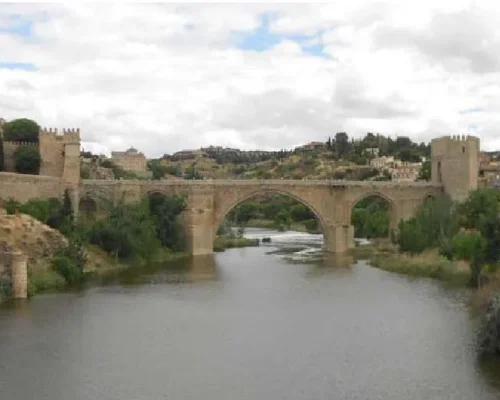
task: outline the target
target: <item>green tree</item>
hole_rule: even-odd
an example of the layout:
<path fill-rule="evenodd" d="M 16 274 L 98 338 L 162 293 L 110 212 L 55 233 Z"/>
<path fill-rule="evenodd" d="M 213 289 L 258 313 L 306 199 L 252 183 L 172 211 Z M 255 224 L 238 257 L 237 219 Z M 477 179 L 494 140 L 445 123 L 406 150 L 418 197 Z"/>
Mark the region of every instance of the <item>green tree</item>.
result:
<path fill-rule="evenodd" d="M 343 132 L 340 132 L 335 134 L 335 145 L 337 153 L 338 158 L 344 158 L 349 152 L 351 147 L 347 133 Z"/>
<path fill-rule="evenodd" d="M 290 208 L 289 214 L 291 218 L 294 222 L 299 222 L 301 221 L 315 219 L 315 215 L 311 212 L 309 208 L 302 204 L 296 204 Z"/>
<path fill-rule="evenodd" d="M 148 261 L 159 250 L 161 243 L 157 236 L 157 224 L 149 209 L 149 203 L 147 200 L 142 202 L 134 204 L 125 204 L 121 202 L 117 205 L 111 208 L 108 218 L 99 221 L 93 225 L 90 231 L 90 242 L 97 245 L 109 253 L 121 259 L 129 259 L 137 256 Z"/>
<path fill-rule="evenodd" d="M 283 209 L 276 214 L 273 219 L 274 223 L 275 226 L 278 230 L 283 231 L 289 228 L 291 223 L 291 219 L 289 213 L 285 210 Z"/>
<path fill-rule="evenodd" d="M 427 161 L 423 162 L 422 166 L 419 172 L 418 179 L 421 180 L 430 181 L 431 179 L 431 164 L 430 160 L 425 160 Z"/>
<path fill-rule="evenodd" d="M 149 209 L 155 221 L 157 236 L 162 246 L 175 251 L 183 250 L 184 246 L 181 224 L 179 220 L 179 216 L 186 208 L 185 198 L 181 196 L 166 196 L 156 193 L 149 196 Z"/>
<path fill-rule="evenodd" d="M 84 246 L 84 243 L 81 237 L 73 233 L 69 238 L 67 246 L 60 249 L 55 253 L 52 262 L 53 269 L 59 273 L 66 281 L 67 283 L 72 284 L 81 283 L 84 278 L 84 269 L 88 259 Z"/>
<path fill-rule="evenodd" d="M 22 119 L 17 119 L 7 122 L 3 125 L 4 139 L 7 141 L 24 142 L 28 142 L 37 143 L 39 140 L 39 134 L 40 126 L 34 121 L 30 119 L 24 118 L 20 118 Z"/>
<path fill-rule="evenodd" d="M 152 177 L 154 180 L 158 180 L 162 179 L 167 171 L 167 167 L 161 164 L 161 160 L 160 159 L 157 159 L 153 160 L 149 160 L 147 163 L 147 167 L 152 173 Z"/>
<path fill-rule="evenodd" d="M 459 231 L 459 225 L 458 216 L 452 201 L 446 196 L 429 199 L 421 204 L 415 216 L 406 221 L 401 221 L 398 226 L 398 234 L 396 240 L 401 251 L 417 254 L 428 248 L 437 247 L 442 247 L 445 253 L 449 252 L 450 240 Z"/>
<path fill-rule="evenodd" d="M 251 201 L 247 201 L 240 204 L 231 212 L 230 219 L 232 222 L 238 225 L 246 225 L 250 220 L 258 217 L 259 213 L 259 204 Z"/>
<path fill-rule="evenodd" d="M 37 147 L 33 146 L 21 146 L 16 149 L 13 156 L 14 158 L 14 165 L 15 171 L 19 173 L 26 174 L 37 175 L 39 172 L 41 164 L 41 159 L 39 151 Z"/>
<path fill-rule="evenodd" d="M 471 271 L 471 284 L 479 288 L 480 284 L 481 272 L 486 260 L 487 241 L 478 231 L 470 231 L 457 234 L 452 241 L 452 251 L 455 258 L 467 261 L 469 263 Z"/>
<path fill-rule="evenodd" d="M 4 143 L 2 138 L 0 136 L 0 173 L 2 170 L 3 172 L 5 168 L 4 163 Z"/>
<path fill-rule="evenodd" d="M 486 262 L 493 263 L 498 261 L 500 257 L 500 219 L 499 215 L 500 209 L 500 193 L 493 189 L 486 188 L 476 190 L 470 193 L 468 198 L 459 207 L 458 211 L 460 215 L 460 219 L 461 225 L 465 228 L 479 231 L 487 242 L 486 257 Z"/>

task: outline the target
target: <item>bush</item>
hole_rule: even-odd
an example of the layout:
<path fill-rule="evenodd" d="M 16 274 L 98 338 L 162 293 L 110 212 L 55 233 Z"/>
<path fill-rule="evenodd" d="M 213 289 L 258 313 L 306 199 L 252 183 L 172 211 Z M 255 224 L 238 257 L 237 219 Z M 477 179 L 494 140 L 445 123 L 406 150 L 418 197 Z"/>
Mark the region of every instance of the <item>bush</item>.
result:
<path fill-rule="evenodd" d="M 12 291 L 12 283 L 10 279 L 8 279 L 0 278 L 0 299 L 3 297 L 7 297 L 5 298 L 11 297 Z"/>
<path fill-rule="evenodd" d="M 59 255 L 54 257 L 52 261 L 52 265 L 55 271 L 61 275 L 65 280 L 68 284 L 72 284 L 79 283 L 83 280 L 83 271 L 78 268 L 69 257 L 63 255 Z"/>
<path fill-rule="evenodd" d="M 135 204 L 125 204 L 121 203 L 111 209 L 110 213 L 107 219 L 99 221 L 91 227 L 89 234 L 90 243 L 94 244 L 100 247 L 104 250 L 120 259 L 128 259 L 134 257 L 139 257 L 147 260 L 151 259 L 161 246 L 161 243 L 157 235 L 157 225 L 154 216 L 150 213 L 148 201 Z"/>
<path fill-rule="evenodd" d="M 4 139 L 8 141 L 23 142 L 28 142 L 37 143 L 39 140 L 39 133 L 40 127 L 35 121 L 25 118 L 13 120 L 8 122 L 3 125 L 3 129 Z"/>
<path fill-rule="evenodd" d="M 13 156 L 14 158 L 14 165 L 15 171 L 19 173 L 26 174 L 37 175 L 39 172 L 41 164 L 41 159 L 39 151 L 37 147 L 33 146 L 21 146 L 16 149 Z"/>
<path fill-rule="evenodd" d="M 489 307 L 482 320 L 478 331 L 478 335 L 477 339 L 478 343 L 478 352 L 480 356 L 500 355 L 500 295 L 496 294 L 492 299 Z"/>
<path fill-rule="evenodd" d="M 84 244 L 82 239 L 76 235 L 74 235 L 69 238 L 67 246 L 60 249 L 55 253 L 52 262 L 53 269 L 61 275 L 65 280 L 69 284 L 81 283 L 84 278 L 84 269 L 88 259 L 84 248 Z"/>

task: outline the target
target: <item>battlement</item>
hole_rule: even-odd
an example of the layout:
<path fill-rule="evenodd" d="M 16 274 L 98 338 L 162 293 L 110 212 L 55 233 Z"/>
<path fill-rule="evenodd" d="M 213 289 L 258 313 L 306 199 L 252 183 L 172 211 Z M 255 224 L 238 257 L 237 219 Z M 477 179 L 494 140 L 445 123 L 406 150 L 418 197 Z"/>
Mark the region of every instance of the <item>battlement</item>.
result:
<path fill-rule="evenodd" d="M 451 142 L 456 143 L 456 142 L 460 143 L 467 142 L 479 142 L 479 138 L 475 136 L 461 134 L 463 135 L 450 135 L 432 139 L 431 143 L 432 142 L 436 143 L 437 142 Z"/>
<path fill-rule="evenodd" d="M 62 136 L 59 132 L 57 128 L 40 128 L 39 134 L 41 139 L 45 139 L 64 142 L 68 143 L 75 142 L 80 142 L 80 128 L 62 128 Z"/>
<path fill-rule="evenodd" d="M 26 146 L 38 146 L 38 143 L 36 142 L 27 142 L 9 141 L 4 141 L 4 147 L 7 146 L 15 147 Z"/>

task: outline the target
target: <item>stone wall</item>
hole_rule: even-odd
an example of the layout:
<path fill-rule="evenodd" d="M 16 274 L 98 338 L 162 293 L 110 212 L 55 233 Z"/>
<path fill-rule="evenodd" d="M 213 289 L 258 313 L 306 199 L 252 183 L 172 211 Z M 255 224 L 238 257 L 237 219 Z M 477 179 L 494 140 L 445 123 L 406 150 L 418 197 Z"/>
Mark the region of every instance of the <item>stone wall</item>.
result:
<path fill-rule="evenodd" d="M 17 174 L 5 172 L 0 172 L 0 199 L 4 200 L 13 199 L 20 202 L 24 202 L 32 198 L 47 199 L 53 197 L 59 197 L 63 191 L 62 189 L 61 180 L 58 178 L 46 176 Z"/>

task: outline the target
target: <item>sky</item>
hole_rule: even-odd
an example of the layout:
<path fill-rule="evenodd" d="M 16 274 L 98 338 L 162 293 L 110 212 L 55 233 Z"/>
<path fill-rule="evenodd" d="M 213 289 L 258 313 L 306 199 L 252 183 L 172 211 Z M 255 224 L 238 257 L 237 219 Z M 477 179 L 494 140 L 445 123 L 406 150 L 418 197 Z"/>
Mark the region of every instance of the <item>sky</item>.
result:
<path fill-rule="evenodd" d="M 135 147 L 150 157 L 213 145 L 252 149 L 275 150 L 292 147 L 312 141 L 322 141 L 342 130 L 352 137 L 363 137 L 368 131 L 391 136 L 406 135 L 419 142 L 445 135 L 470 134 L 480 137 L 482 150 L 500 150 L 500 8 L 492 1 L 465 1 L 337 0 L 328 4 L 139 4 L 0 4 L 0 116 L 8 120 L 27 117 L 46 127 L 80 128 L 84 150 L 103 153 Z"/>

